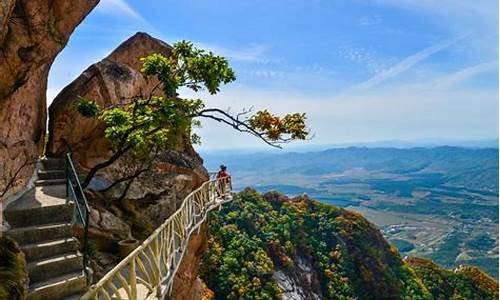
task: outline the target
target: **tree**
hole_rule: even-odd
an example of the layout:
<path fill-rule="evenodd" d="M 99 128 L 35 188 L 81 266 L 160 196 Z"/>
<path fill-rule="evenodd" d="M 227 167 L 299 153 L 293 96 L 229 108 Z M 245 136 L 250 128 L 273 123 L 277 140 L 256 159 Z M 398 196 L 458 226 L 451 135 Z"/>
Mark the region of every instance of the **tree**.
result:
<path fill-rule="evenodd" d="M 237 78 L 225 58 L 194 47 L 192 43 L 184 41 L 174 44 L 171 54 L 167 57 L 160 54 L 153 54 L 141 59 L 144 65 L 141 70 L 146 77 L 156 77 L 159 82 L 146 97 L 139 95 L 110 107 L 102 108 L 92 99 L 79 98 L 75 106 L 79 113 L 86 117 L 99 119 L 106 125 L 105 134 L 112 144 L 113 154 L 105 161 L 91 168 L 83 182 L 83 186 L 87 187 L 93 177 L 98 171 L 111 165 L 125 154 L 141 160 L 152 160 L 156 156 L 151 149 L 156 153 L 175 147 L 179 135 L 190 137 L 193 143 L 199 143 L 200 138 L 191 132 L 192 126 L 200 126 L 200 118 L 208 118 L 227 125 L 240 132 L 247 133 L 259 138 L 269 145 L 275 147 L 287 142 L 306 139 L 309 133 L 305 123 L 307 116 L 303 113 L 294 113 L 279 117 L 266 110 L 258 111 L 252 114 L 252 109 L 246 109 L 236 114 L 220 108 L 207 108 L 201 99 L 188 99 L 179 97 L 178 90 L 183 87 L 196 92 L 206 89 L 210 94 L 218 94 L 221 85 L 229 83 Z M 162 90 L 164 96 L 154 96 L 158 89 Z"/>
<path fill-rule="evenodd" d="M 37 160 L 36 158 L 31 157 L 27 156 L 24 161 L 17 169 L 13 170 L 8 173 L 5 169 L 5 173 L 0 176 L 0 182 L 4 181 L 7 184 L 4 186 L 0 186 L 0 206 L 3 199 L 3 198 L 12 187 L 16 185 L 19 180 L 19 177 L 25 168 L 32 165 L 36 164 Z M 0 222 L 1 220 L 1 214 L 0 216 Z"/>

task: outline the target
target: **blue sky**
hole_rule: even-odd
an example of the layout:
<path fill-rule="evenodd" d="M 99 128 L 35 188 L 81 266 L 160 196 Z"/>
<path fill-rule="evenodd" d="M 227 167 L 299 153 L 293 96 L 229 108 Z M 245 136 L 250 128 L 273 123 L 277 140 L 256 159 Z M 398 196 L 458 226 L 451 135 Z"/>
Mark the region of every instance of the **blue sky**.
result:
<path fill-rule="evenodd" d="M 231 1 L 103 0 L 76 30 L 67 46 L 57 58 L 49 75 L 48 101 L 91 64 L 103 58 L 128 37 L 138 31 L 144 31 L 169 43 L 184 39 L 191 40 L 197 45 L 227 57 L 237 73 L 237 81 L 228 85 L 217 96 L 199 95 L 207 99 L 208 106 L 217 106 L 237 111 L 245 107 L 268 108 L 280 113 L 302 111 L 307 112 L 314 137 L 309 144 L 327 144 L 398 140 L 444 139 L 449 140 L 489 139 L 498 137 L 498 2 L 490 0 L 477 1 L 461 0 L 377 0 Z M 199 131 L 202 137 L 202 149 L 225 148 L 266 147 L 257 140 L 237 133 L 207 120 Z"/>

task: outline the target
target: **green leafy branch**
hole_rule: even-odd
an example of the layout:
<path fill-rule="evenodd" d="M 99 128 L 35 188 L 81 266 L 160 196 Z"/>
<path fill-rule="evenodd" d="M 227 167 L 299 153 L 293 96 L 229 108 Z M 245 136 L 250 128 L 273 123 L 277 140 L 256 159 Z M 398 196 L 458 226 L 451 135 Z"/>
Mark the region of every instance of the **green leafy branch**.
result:
<path fill-rule="evenodd" d="M 217 94 L 220 90 L 220 86 L 236 80 L 234 72 L 225 58 L 194 47 L 192 43 L 184 41 L 174 44 L 169 57 L 155 53 L 141 59 L 143 66 L 141 70 L 146 77 L 154 77 L 159 81 L 147 97 L 139 95 L 131 99 L 125 99 L 118 104 L 102 108 L 94 101 L 86 98 L 79 98 L 75 106 L 76 110 L 85 117 L 98 119 L 106 125 L 105 134 L 113 148 L 113 154 L 105 161 L 91 168 L 83 182 L 83 186 L 87 187 L 93 177 L 99 170 L 110 166 L 126 153 L 137 159 L 151 159 L 151 149 L 156 149 L 160 152 L 167 149 L 174 149 L 180 141 L 180 137 L 189 137 L 193 143 L 200 143 L 200 138 L 191 132 L 192 128 L 201 125 L 200 118 L 212 119 L 227 125 L 240 132 L 253 135 L 271 146 L 276 147 L 294 140 L 303 140 L 308 138 L 309 132 L 306 126 L 306 115 L 302 113 L 287 114 L 281 118 L 266 110 L 258 111 L 253 115 L 251 108 L 236 114 L 219 108 L 206 108 L 202 99 L 187 99 L 179 97 L 178 92 L 179 88 L 187 88 L 195 92 L 205 89 L 211 94 Z M 161 87 L 162 94 L 157 93 Z"/>

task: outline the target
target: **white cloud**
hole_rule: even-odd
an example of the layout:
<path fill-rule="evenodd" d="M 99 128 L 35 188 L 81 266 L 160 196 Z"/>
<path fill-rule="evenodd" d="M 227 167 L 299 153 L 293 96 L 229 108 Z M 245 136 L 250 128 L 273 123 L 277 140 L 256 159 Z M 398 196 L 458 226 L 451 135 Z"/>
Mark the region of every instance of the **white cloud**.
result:
<path fill-rule="evenodd" d="M 275 60 L 266 58 L 265 54 L 268 48 L 263 45 L 250 45 L 246 47 L 237 49 L 233 49 L 216 45 L 209 44 L 201 42 L 195 42 L 194 44 L 198 47 L 207 51 L 211 51 L 218 55 L 223 56 L 231 60 L 256 63 L 263 64 L 275 63 L 279 63 L 279 60 Z"/>
<path fill-rule="evenodd" d="M 127 17 L 143 23 L 148 23 L 139 13 L 124 0 L 101 0 L 97 8 L 97 11 L 108 14 L 118 15 Z"/>
<path fill-rule="evenodd" d="M 442 0 L 438 1 L 432 0 L 371 0 L 374 2 L 409 9 L 417 10 L 433 14 L 452 19 L 460 19 L 463 21 L 472 21 L 472 19 L 477 19 L 474 21 L 489 22 L 494 22 L 498 15 L 498 1 L 494 0 L 471 1 L 469 0 Z"/>
<path fill-rule="evenodd" d="M 461 0 L 368 0 L 374 3 L 383 6 L 392 6 L 392 8 L 401 9 L 416 13 L 423 19 L 437 28 L 452 35 L 460 36 L 465 32 L 473 33 L 466 39 L 455 45 L 453 50 L 456 51 L 460 48 L 462 57 L 467 58 L 475 58 L 480 57 L 485 60 L 492 60 L 498 58 L 498 30 L 499 4 L 498 0 L 483 0 L 479 1 Z M 421 35 L 426 35 L 423 31 Z"/>
<path fill-rule="evenodd" d="M 444 139 L 474 139 L 493 138 L 498 135 L 498 92 L 494 89 L 456 88 L 431 89 L 412 86 L 391 86 L 384 89 L 378 89 L 335 97 L 302 95 L 286 92 L 260 91 L 243 87 L 234 87 L 224 90 L 217 96 L 202 95 L 209 107 L 231 108 L 233 112 L 253 106 L 256 110 L 266 108 L 280 114 L 295 112 L 306 112 L 309 118 L 309 123 L 315 137 L 310 143 L 321 144 L 364 142 L 385 140 Z M 204 127 L 198 130 L 202 138 L 202 149 L 229 148 L 243 148 L 268 147 L 253 137 L 239 133 L 216 122 L 202 120 Z"/>
<path fill-rule="evenodd" d="M 339 46 L 337 53 L 339 56 L 349 61 L 363 66 L 368 72 L 372 74 L 376 74 L 382 71 L 387 63 L 385 58 L 384 60 L 377 58 L 374 52 L 370 50 L 366 49 L 362 47 L 357 47 L 349 45 Z"/>
<path fill-rule="evenodd" d="M 456 38 L 442 42 L 422 50 L 416 53 L 405 58 L 385 71 L 379 73 L 375 76 L 363 82 L 356 87 L 356 89 L 368 89 L 379 85 L 389 79 L 395 77 L 416 65 L 427 58 L 434 54 L 447 48 L 466 37 L 468 35 L 463 35 Z"/>
<path fill-rule="evenodd" d="M 464 68 L 457 72 L 436 79 L 431 85 L 432 87 L 439 88 L 448 88 L 452 86 L 456 85 L 476 76 L 489 71 L 493 71 L 498 70 L 498 61 L 491 61 L 489 62 L 481 63 L 476 65 Z"/>
<path fill-rule="evenodd" d="M 372 15 L 360 18 L 359 21 L 359 26 L 372 26 L 381 24 L 384 20 L 384 18 L 382 15 L 378 14 L 374 14 Z"/>

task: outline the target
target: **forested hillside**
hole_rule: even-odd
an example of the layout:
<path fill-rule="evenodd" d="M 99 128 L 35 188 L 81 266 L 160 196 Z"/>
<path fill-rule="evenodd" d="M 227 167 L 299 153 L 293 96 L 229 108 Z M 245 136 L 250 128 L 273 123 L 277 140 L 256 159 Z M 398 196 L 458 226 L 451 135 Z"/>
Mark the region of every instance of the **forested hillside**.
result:
<path fill-rule="evenodd" d="M 442 267 L 453 268 L 463 265 L 475 265 L 496 278 L 498 273 L 498 149 L 492 148 L 477 149 L 443 146 L 432 148 L 368 148 L 350 147 L 303 153 L 213 154 L 204 156 L 205 164 L 210 168 L 215 168 L 222 162 L 228 165 L 237 191 L 249 186 L 261 192 L 277 190 L 291 197 L 306 194 L 323 203 L 335 205 L 359 212 L 382 230 L 385 237 L 404 254 L 429 258 Z"/>
<path fill-rule="evenodd" d="M 281 295 L 304 299 L 498 299 L 498 283 L 492 278 L 475 268 L 461 268 L 454 271 L 445 270 L 427 261 L 411 258 L 404 261 L 395 247 L 390 245 L 376 227 L 358 214 L 335 206 L 322 204 L 306 197 L 289 198 L 277 192 L 272 192 L 262 195 L 251 189 L 245 189 L 220 211 L 211 216 L 209 241 L 202 267 L 202 277 L 212 292 L 208 296 L 218 299 L 276 299 Z"/>

